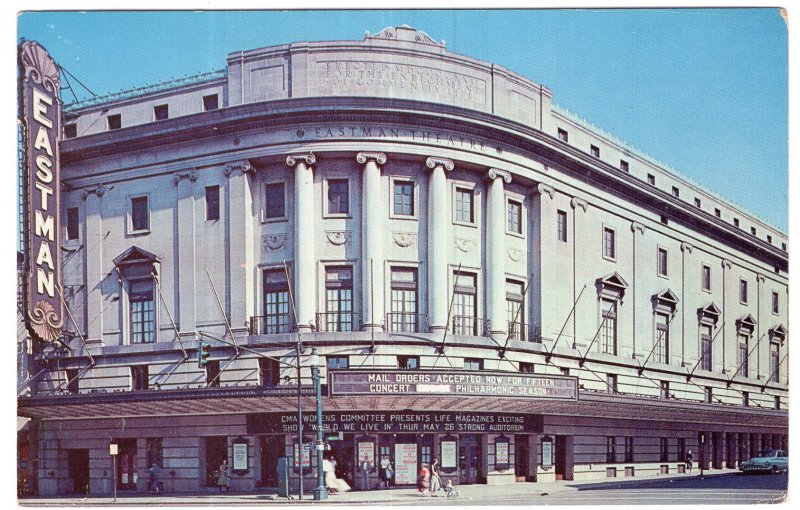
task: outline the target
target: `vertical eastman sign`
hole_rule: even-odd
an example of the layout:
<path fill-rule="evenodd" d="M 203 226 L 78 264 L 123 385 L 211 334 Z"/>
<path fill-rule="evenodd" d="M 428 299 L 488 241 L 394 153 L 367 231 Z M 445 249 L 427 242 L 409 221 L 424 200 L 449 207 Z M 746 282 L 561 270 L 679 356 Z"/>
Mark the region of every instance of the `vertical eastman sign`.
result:
<path fill-rule="evenodd" d="M 20 45 L 18 55 L 21 105 L 20 119 L 24 127 L 24 199 L 27 203 L 25 210 L 25 270 L 26 322 L 30 330 L 42 340 L 52 342 L 58 340 L 63 322 L 63 309 L 60 292 L 61 276 L 60 231 L 60 186 L 59 137 L 61 124 L 59 95 L 60 83 L 58 66 L 42 46 L 32 41 L 25 41 Z"/>

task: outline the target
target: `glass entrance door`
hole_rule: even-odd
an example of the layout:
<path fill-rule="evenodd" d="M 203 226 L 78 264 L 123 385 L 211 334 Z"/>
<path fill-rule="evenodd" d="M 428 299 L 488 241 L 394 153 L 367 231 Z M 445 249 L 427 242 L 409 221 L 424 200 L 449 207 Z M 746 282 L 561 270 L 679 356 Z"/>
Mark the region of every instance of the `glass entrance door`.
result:
<path fill-rule="evenodd" d="M 482 464 L 482 454 L 479 436 L 475 435 L 461 435 L 459 443 L 459 471 L 461 484 L 469 484 L 480 483 L 483 481 Z"/>
<path fill-rule="evenodd" d="M 137 466 L 137 451 L 135 439 L 126 439 L 118 441 L 119 448 L 117 474 L 117 487 L 121 490 L 135 490 L 138 479 Z"/>

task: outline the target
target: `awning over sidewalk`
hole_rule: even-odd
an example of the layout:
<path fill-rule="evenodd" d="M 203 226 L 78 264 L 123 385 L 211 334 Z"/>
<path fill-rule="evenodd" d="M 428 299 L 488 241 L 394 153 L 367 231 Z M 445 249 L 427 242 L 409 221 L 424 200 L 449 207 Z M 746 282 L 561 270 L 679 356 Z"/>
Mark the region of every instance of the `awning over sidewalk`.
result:
<path fill-rule="evenodd" d="M 540 400 L 526 398 L 373 396 L 323 397 L 323 408 L 327 411 L 354 410 L 405 410 L 472 411 L 504 413 L 524 413 L 591 418 L 631 419 L 647 421 L 720 424 L 784 429 L 788 427 L 788 412 L 783 410 L 694 402 L 674 399 L 670 400 L 615 394 L 581 392 L 577 401 Z M 138 391 L 52 396 L 26 397 L 18 399 L 18 416 L 49 420 L 211 414 L 238 414 L 258 412 L 289 412 L 297 410 L 297 387 L 237 387 Z M 301 403 L 304 410 L 311 413 L 315 406 L 313 389 L 309 386 L 302 389 Z"/>

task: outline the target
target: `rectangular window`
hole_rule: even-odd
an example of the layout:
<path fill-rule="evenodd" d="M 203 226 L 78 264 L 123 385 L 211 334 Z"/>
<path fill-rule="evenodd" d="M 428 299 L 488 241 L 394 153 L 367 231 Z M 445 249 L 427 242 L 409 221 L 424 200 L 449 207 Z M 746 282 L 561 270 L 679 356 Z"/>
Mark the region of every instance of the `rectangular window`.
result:
<path fill-rule="evenodd" d="M 647 177 L 648 184 L 653 185 L 655 185 L 655 176 L 652 174 L 648 174 Z"/>
<path fill-rule="evenodd" d="M 669 315 L 664 313 L 655 313 L 656 332 L 655 330 L 656 337 L 654 362 L 660 363 L 669 364 L 669 353 L 670 319 Z"/>
<path fill-rule="evenodd" d="M 169 118 L 169 108 L 167 104 L 159 105 L 153 107 L 154 120 L 165 120 Z"/>
<path fill-rule="evenodd" d="M 131 390 L 136 391 L 149 389 L 149 371 L 147 365 L 130 366 L 131 378 Z"/>
<path fill-rule="evenodd" d="M 215 185 L 216 186 L 209 186 L 205 188 L 206 204 L 206 220 L 218 220 L 220 217 L 220 191 L 219 186 Z"/>
<path fill-rule="evenodd" d="M 69 124 L 65 124 L 64 127 L 64 138 L 66 139 L 75 138 L 77 135 L 77 124 L 73 123 Z"/>
<path fill-rule="evenodd" d="M 282 181 L 275 183 L 270 183 L 265 185 L 265 219 L 282 218 L 286 216 L 285 205 L 285 185 Z"/>
<path fill-rule="evenodd" d="M 757 231 L 756 227 L 751 227 L 751 233 L 753 236 L 757 236 Z"/>
<path fill-rule="evenodd" d="M 398 356 L 397 359 L 399 369 L 415 370 L 420 368 L 420 363 L 419 356 Z"/>
<path fill-rule="evenodd" d="M 669 451 L 668 446 L 668 438 L 661 437 L 660 440 L 660 462 L 668 462 L 668 455 Z"/>
<path fill-rule="evenodd" d="M 607 379 L 606 381 L 607 387 L 606 389 L 608 393 L 614 394 L 618 393 L 618 379 L 616 374 L 607 374 Z"/>
<path fill-rule="evenodd" d="M 768 234 L 766 237 L 767 242 L 771 244 L 772 244 L 772 236 Z"/>
<path fill-rule="evenodd" d="M 749 377 L 749 337 L 745 334 L 738 334 L 738 351 L 737 362 L 739 366 L 739 375 L 746 378 Z"/>
<path fill-rule="evenodd" d="M 566 142 L 568 142 L 568 133 L 567 131 L 560 128 L 558 128 L 558 137 L 561 141 Z"/>
<path fill-rule="evenodd" d="M 780 382 L 780 342 L 771 342 L 770 347 L 770 382 Z"/>
<path fill-rule="evenodd" d="M 661 381 L 660 386 L 660 398 L 665 400 L 670 398 L 669 382 L 667 381 Z"/>
<path fill-rule="evenodd" d="M 133 231 L 138 231 L 149 230 L 149 213 L 148 196 L 131 197 L 131 227 Z"/>
<path fill-rule="evenodd" d="M 708 386 L 704 388 L 704 402 L 707 403 L 712 403 L 713 401 L 713 388 Z"/>
<path fill-rule="evenodd" d="M 394 214 L 400 216 L 414 216 L 414 183 L 410 181 L 394 181 Z"/>
<path fill-rule="evenodd" d="M 616 251 L 615 246 L 615 232 L 612 228 L 604 227 L 603 230 L 603 257 L 610 259 L 615 259 L 615 255 Z"/>
<path fill-rule="evenodd" d="M 787 251 L 787 245 L 785 242 L 781 244 L 782 248 L 781 247 L 782 251 Z"/>
<path fill-rule="evenodd" d="M 657 270 L 659 276 L 668 276 L 668 253 L 666 249 L 662 248 L 658 248 L 657 255 Z"/>
<path fill-rule="evenodd" d="M 779 314 L 779 295 L 778 293 L 773 291 L 772 294 L 772 313 L 776 315 Z"/>
<path fill-rule="evenodd" d="M 121 128 L 121 114 L 115 114 L 107 116 L 107 126 L 108 130 L 115 130 Z"/>
<path fill-rule="evenodd" d="M 714 210 L 715 212 L 715 216 L 719 218 L 721 218 L 721 210 L 719 208 L 715 208 Z"/>
<path fill-rule="evenodd" d="M 146 279 L 142 280 L 130 280 L 128 283 L 128 290 L 130 309 L 130 334 L 132 343 L 151 343 L 155 341 L 155 314 L 154 283 L 152 279 Z"/>
<path fill-rule="evenodd" d="M 478 335 L 478 321 L 476 313 L 477 309 L 477 287 L 476 289 L 477 276 L 473 273 L 456 272 L 453 273 L 454 285 L 452 327 L 453 333 L 459 335 Z"/>
<path fill-rule="evenodd" d="M 506 279 L 506 292 L 507 318 L 510 338 L 516 340 L 526 340 L 525 329 L 525 322 L 523 302 L 524 302 L 524 283 Z"/>
<path fill-rule="evenodd" d="M 749 392 L 742 392 L 742 406 L 749 406 Z"/>
<path fill-rule="evenodd" d="M 680 196 L 680 192 L 678 187 L 674 186 L 672 188 L 672 194 L 674 197 L 678 197 Z"/>
<path fill-rule="evenodd" d="M 624 171 L 625 172 L 629 172 L 629 164 L 628 162 L 624 160 L 620 160 L 620 170 Z"/>
<path fill-rule="evenodd" d="M 279 385 L 280 381 L 280 364 L 277 359 L 263 358 L 258 358 L 259 372 L 259 385 L 262 387 L 275 387 Z"/>
<path fill-rule="evenodd" d="M 455 192 L 456 222 L 474 223 L 474 194 L 472 189 L 457 187 Z"/>
<path fill-rule="evenodd" d="M 391 296 L 390 331 L 401 332 L 416 332 L 420 331 L 418 311 L 418 283 L 417 270 L 413 268 L 392 268 L 391 275 Z"/>
<path fill-rule="evenodd" d="M 328 356 L 326 360 L 326 365 L 328 369 L 349 369 L 349 356 Z"/>
<path fill-rule="evenodd" d="M 79 239 L 80 228 L 79 227 L 79 208 L 67 208 L 67 217 L 66 236 L 67 240 L 75 240 Z"/>
<path fill-rule="evenodd" d="M 701 271 L 701 284 L 702 290 L 707 291 L 711 291 L 711 267 L 703 263 Z"/>
<path fill-rule="evenodd" d="M 625 439 L 625 462 L 634 462 L 634 438 L 631 436 L 626 436 Z"/>
<path fill-rule="evenodd" d="M 272 334 L 289 333 L 291 329 L 290 317 L 289 286 L 285 270 L 273 270 L 271 271 L 265 271 L 263 275 L 264 309 L 263 324 L 260 330 L 260 334 Z"/>
<path fill-rule="evenodd" d="M 509 200 L 507 202 L 507 231 L 518 234 L 522 234 L 522 226 L 521 217 L 522 205 L 519 201 Z"/>
<path fill-rule="evenodd" d="M 328 267 L 326 271 L 326 311 L 323 323 L 323 331 L 340 332 L 354 330 L 353 287 L 352 267 Z"/>
<path fill-rule="evenodd" d="M 220 385 L 221 372 L 220 361 L 218 360 L 208 360 L 205 368 L 206 374 L 206 387 L 219 387 Z"/>
<path fill-rule="evenodd" d="M 209 111 L 219 109 L 218 94 L 213 94 L 211 95 L 203 96 L 203 105 L 204 111 Z"/>
<path fill-rule="evenodd" d="M 616 437 L 612 436 L 607 436 L 607 446 L 606 463 L 617 463 L 616 456 Z"/>
<path fill-rule="evenodd" d="M 464 358 L 464 370 L 474 371 L 483 370 L 483 359 L 471 358 Z"/>
<path fill-rule="evenodd" d="M 330 179 L 328 182 L 328 214 L 349 214 L 349 182 L 345 179 Z"/>
<path fill-rule="evenodd" d="M 734 218 L 733 220 L 734 226 L 739 227 L 740 225 L 739 219 L 738 218 Z"/>
<path fill-rule="evenodd" d="M 591 155 L 596 158 L 599 158 L 600 156 L 600 151 L 599 147 L 592 145 L 591 144 L 590 149 Z"/>
<path fill-rule="evenodd" d="M 522 373 L 534 373 L 535 371 L 534 364 L 529 362 L 520 362 L 519 365 L 519 371 Z"/>
<path fill-rule="evenodd" d="M 604 353 L 615 355 L 617 354 L 617 301 L 603 298 L 601 301 L 601 348 Z"/>
<path fill-rule="evenodd" d="M 567 214 L 565 211 L 557 210 L 557 239 L 563 242 L 567 242 Z"/>
<path fill-rule="evenodd" d="M 69 394 L 79 394 L 79 369 L 65 369 L 66 385 L 66 389 Z"/>
<path fill-rule="evenodd" d="M 559 369 L 561 373 L 561 375 L 568 376 L 570 375 L 570 371 L 568 367 L 560 367 Z"/>
<path fill-rule="evenodd" d="M 748 284 L 747 280 L 740 279 L 739 292 L 740 297 L 740 301 L 743 305 L 748 303 Z"/>
<path fill-rule="evenodd" d="M 712 371 L 712 343 L 713 339 L 712 334 L 712 327 L 709 325 L 701 325 L 701 369 L 707 371 Z"/>

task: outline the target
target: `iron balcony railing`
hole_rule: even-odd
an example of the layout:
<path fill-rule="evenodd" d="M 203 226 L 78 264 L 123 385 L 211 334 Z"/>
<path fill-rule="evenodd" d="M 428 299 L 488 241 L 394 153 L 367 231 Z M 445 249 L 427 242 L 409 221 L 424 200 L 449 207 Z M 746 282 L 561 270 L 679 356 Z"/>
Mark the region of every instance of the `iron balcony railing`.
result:
<path fill-rule="evenodd" d="M 482 319 L 474 316 L 462 315 L 454 315 L 452 318 L 451 327 L 454 335 L 481 336 L 489 336 L 491 328 L 491 322 L 487 319 Z"/>
<path fill-rule="evenodd" d="M 414 313 L 402 312 L 392 312 L 386 314 L 386 329 L 391 332 L 426 332 L 428 329 L 428 320 L 427 315 Z"/>
<path fill-rule="evenodd" d="M 357 317 L 354 312 L 340 312 L 333 312 L 319 313 L 316 315 L 317 321 L 317 331 L 324 332 L 344 332 L 357 331 L 359 326 Z"/>
<path fill-rule="evenodd" d="M 291 333 L 296 331 L 296 327 L 293 320 L 286 314 L 277 314 L 279 315 L 257 316 L 251 316 L 249 324 L 249 335 L 267 335 L 274 334 Z"/>

